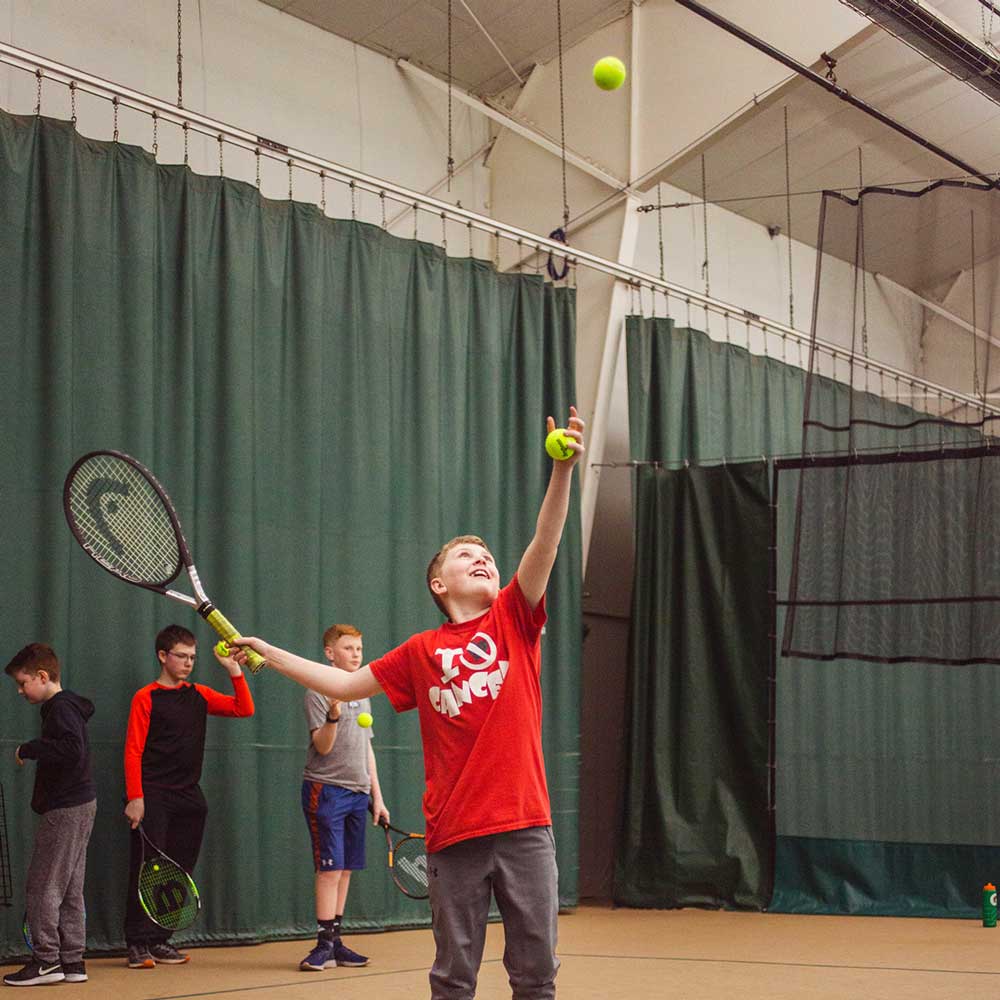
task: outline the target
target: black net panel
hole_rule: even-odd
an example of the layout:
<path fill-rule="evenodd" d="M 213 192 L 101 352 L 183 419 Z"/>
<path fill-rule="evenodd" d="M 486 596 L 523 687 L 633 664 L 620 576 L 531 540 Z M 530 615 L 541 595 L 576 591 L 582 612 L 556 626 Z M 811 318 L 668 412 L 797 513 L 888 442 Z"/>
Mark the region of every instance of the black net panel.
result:
<path fill-rule="evenodd" d="M 849 658 L 885 662 L 1000 663 L 1000 450 L 996 387 L 990 371 L 995 274 L 1000 241 L 1000 195 L 992 189 L 940 182 L 918 193 L 868 188 L 856 200 L 825 194 L 821 216 L 810 366 L 806 390 L 801 459 L 780 464 L 798 473 L 798 496 L 782 655 L 821 659 Z M 887 394 L 874 385 L 866 362 L 875 297 L 897 308 L 917 310 L 898 326 L 923 345 L 932 316 L 937 369 L 926 377 L 948 387 L 941 390 L 918 378 L 900 377 Z M 824 373 L 821 340 L 844 342 L 849 335 L 851 354 L 843 393 L 812 393 L 814 381 Z M 918 303 L 946 299 L 950 318 Z"/>

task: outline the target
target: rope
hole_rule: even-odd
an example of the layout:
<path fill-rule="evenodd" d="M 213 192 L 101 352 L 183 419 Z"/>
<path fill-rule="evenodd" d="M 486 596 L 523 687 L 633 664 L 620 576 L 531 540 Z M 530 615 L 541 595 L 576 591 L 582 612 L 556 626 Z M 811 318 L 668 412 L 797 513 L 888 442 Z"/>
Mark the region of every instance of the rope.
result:
<path fill-rule="evenodd" d="M 563 41 L 561 0 L 556 0 L 557 28 L 558 58 L 560 123 L 561 139 L 561 160 L 563 211 L 563 231 L 568 233 L 570 217 L 570 211 L 568 203 L 566 157 L 565 118 L 564 88 L 563 51 Z"/>
<path fill-rule="evenodd" d="M 453 7 L 452 0 L 448 0 L 447 17 L 447 63 L 448 91 L 447 108 L 448 122 L 447 127 L 448 131 L 447 140 L 448 144 L 447 165 L 447 191 L 451 193 L 455 162 L 453 156 L 453 102 L 452 98 L 453 76 Z"/>
<path fill-rule="evenodd" d="M 663 235 L 662 213 L 661 190 L 661 184 L 657 181 L 657 212 L 659 255 L 659 277 L 661 281 L 665 280 L 665 257 Z"/>
<path fill-rule="evenodd" d="M 182 39 L 182 4 L 183 0 L 177 0 L 177 81 L 178 89 L 177 106 L 183 109 L 183 62 Z"/>
<path fill-rule="evenodd" d="M 862 280 L 861 284 L 862 298 L 862 352 L 866 359 L 869 355 L 867 302 L 867 287 L 866 250 L 864 228 L 864 205 L 860 195 L 864 187 L 863 176 L 863 156 L 861 146 L 858 150 L 859 212 L 859 237 L 861 270 Z"/>
<path fill-rule="evenodd" d="M 702 268 L 705 284 L 705 294 L 707 298 L 710 294 L 709 256 L 708 217 L 707 185 L 705 155 L 701 155 L 701 161 L 702 202 L 703 216 L 704 258 Z"/>

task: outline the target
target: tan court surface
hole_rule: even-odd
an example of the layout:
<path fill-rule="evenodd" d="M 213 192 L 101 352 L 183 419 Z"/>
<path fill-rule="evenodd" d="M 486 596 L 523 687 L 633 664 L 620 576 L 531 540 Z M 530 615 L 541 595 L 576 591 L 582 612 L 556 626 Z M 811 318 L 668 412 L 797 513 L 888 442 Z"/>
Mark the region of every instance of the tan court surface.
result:
<path fill-rule="evenodd" d="M 779 997 L 824 1000 L 935 1000 L 1000 996 L 1000 929 L 985 929 L 977 921 L 892 918 L 811 917 L 690 910 L 638 911 L 585 906 L 560 919 L 559 1000 L 642 998 L 772 1000 Z M 89 983 L 50 987 L 60 1000 L 125 1000 L 210 997 L 220 1000 L 427 1000 L 427 971 L 434 952 L 429 930 L 350 936 L 350 942 L 373 958 L 369 968 L 300 974 L 295 967 L 308 949 L 308 942 L 286 942 L 249 947 L 194 949 L 189 965 L 145 971 L 127 970 L 121 958 L 88 960 Z M 477 1000 L 498 1000 L 511 997 L 502 963 L 502 927 L 493 924 L 489 933 Z"/>

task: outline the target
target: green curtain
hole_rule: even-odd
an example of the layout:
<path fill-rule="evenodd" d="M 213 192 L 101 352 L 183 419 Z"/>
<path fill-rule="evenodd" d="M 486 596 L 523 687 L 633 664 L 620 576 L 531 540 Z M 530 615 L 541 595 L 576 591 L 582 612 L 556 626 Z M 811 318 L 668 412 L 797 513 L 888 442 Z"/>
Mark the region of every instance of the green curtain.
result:
<path fill-rule="evenodd" d="M 880 664 L 846 661 L 816 662 L 780 657 L 776 675 L 776 831 L 772 911 L 975 917 L 982 885 L 1000 872 L 1000 805 L 991 794 L 993 761 L 1000 759 L 1000 732 L 990 719 L 1000 693 L 1000 679 L 992 666 L 942 667 L 930 664 Z M 736 526 L 706 510 L 692 515 L 695 475 L 726 475 L 721 465 L 713 469 L 637 470 L 638 532 L 635 594 L 669 594 L 672 603 L 637 605 L 630 650 L 631 700 L 646 713 L 633 714 L 629 738 L 633 772 L 623 845 L 651 837 L 648 858 L 660 858 L 658 871 L 642 876 L 653 889 L 650 905 L 679 905 L 664 891 L 686 874 L 695 880 L 705 868 L 705 851 L 686 869 L 680 849 L 692 841 L 689 819 L 663 810 L 664 792 L 714 741 L 743 741 L 761 720 L 752 714 L 762 703 L 748 698 L 737 726 L 692 732 L 671 714 L 655 715 L 646 703 L 674 686 L 685 692 L 692 671 L 703 686 L 730 661 L 717 655 L 747 623 L 719 618 L 720 635 L 700 627 L 700 649 L 690 640 L 683 659 L 662 637 L 705 617 L 706 594 L 717 588 L 718 560 L 701 558 L 701 567 L 691 567 L 691 554 L 720 548 L 735 534 L 745 546 L 766 544 L 771 530 L 749 504 Z M 627 332 L 632 458 L 679 466 L 800 452 L 805 371 L 661 319 L 629 318 Z M 813 413 L 821 419 L 847 410 L 906 423 L 916 412 L 889 399 L 854 391 L 841 383 L 820 377 L 813 384 Z M 784 468 L 777 479 L 775 522 L 777 593 L 786 594 L 798 473 Z M 858 447 L 981 443 L 979 433 L 930 425 L 903 433 L 869 427 L 856 441 Z M 740 793 L 753 844 L 765 828 L 752 783 Z M 644 477 L 674 483 L 658 486 L 659 520 L 652 519 Z M 771 640 L 746 663 L 748 676 L 762 677 Z M 742 598 L 756 607 L 767 579 L 759 576 Z M 708 818 L 695 827 L 704 844 L 716 833 Z M 836 442 L 811 434 L 816 452 L 836 449 Z M 743 830 L 733 823 L 734 844 L 748 843 Z M 655 854 L 658 844 L 672 845 L 673 855 Z M 721 763 L 718 774 L 703 771 L 703 782 L 726 774 Z M 780 638 L 784 617 L 779 608 L 775 633 Z"/>
<path fill-rule="evenodd" d="M 441 619 L 423 583 L 425 564 L 444 538 L 470 531 L 488 538 L 507 578 L 533 531 L 550 464 L 542 447 L 545 415 L 565 413 L 574 399 L 575 294 L 531 276 L 502 275 L 482 260 L 449 258 L 438 246 L 394 238 L 375 226 L 326 218 L 313 205 L 263 199 L 252 186 L 158 164 L 143 149 L 83 139 L 65 122 L 0 114 L 0 328 L 5 416 L 0 456 L 3 660 L 34 640 L 51 641 L 65 664 L 65 683 L 97 703 L 90 731 L 100 795 L 86 888 L 90 948 L 120 947 L 126 859 L 121 756 L 130 695 L 156 676 L 153 635 L 171 620 L 193 627 L 203 646 L 195 678 L 226 691 L 229 681 L 206 652 L 212 631 L 186 608 L 113 579 L 86 557 L 69 535 L 61 509 L 61 483 L 73 459 L 92 448 L 119 447 L 150 466 L 172 494 L 209 594 L 240 629 L 317 658 L 322 630 L 334 620 L 361 626 L 369 659 Z M 298 791 L 307 740 L 300 687 L 267 672 L 250 679 L 258 710 L 253 720 L 210 720 L 203 781 L 211 812 L 197 877 L 206 907 L 187 940 L 214 941 L 304 936 L 314 930 L 313 875 Z M 577 491 L 550 588 L 543 656 L 544 734 L 565 906 L 576 899 L 578 684 L 581 633 L 579 513 Z M 400 825 L 419 824 L 423 771 L 416 717 L 395 715 L 383 699 L 375 707 L 376 748 L 385 796 Z M 21 880 L 35 823 L 28 807 L 33 769 L 13 767 L 13 746 L 38 731 L 37 711 L 15 698 L 12 683 L 0 703 L 0 777 L 6 792 L 13 869 Z M 399 895 L 384 874 L 384 843 L 369 837 L 369 871 L 353 880 L 347 923 L 356 928 L 427 924 L 430 910 Z M 0 956 L 20 952 L 20 884 L 13 909 L 0 913 Z"/>
<path fill-rule="evenodd" d="M 767 828 L 768 688 L 768 487 L 766 467 L 758 463 L 670 471 L 647 465 L 637 468 L 636 560 L 629 650 L 628 747 L 624 803 L 625 827 L 616 864 L 615 901 L 625 905 L 671 907 L 692 905 L 761 908 L 765 903 L 770 870 Z"/>

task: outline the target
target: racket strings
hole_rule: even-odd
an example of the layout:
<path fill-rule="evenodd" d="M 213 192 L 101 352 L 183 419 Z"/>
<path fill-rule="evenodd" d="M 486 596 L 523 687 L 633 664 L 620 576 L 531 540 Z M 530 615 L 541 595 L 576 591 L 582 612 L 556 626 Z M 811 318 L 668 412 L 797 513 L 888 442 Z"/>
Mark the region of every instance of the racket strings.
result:
<path fill-rule="evenodd" d="M 163 585 L 173 579 L 180 567 L 180 553 L 172 521 L 163 500 L 145 476 L 130 464 L 112 455 L 98 454 L 91 457 L 76 470 L 69 486 L 69 507 L 82 544 L 95 559 L 116 573 L 140 583 Z"/>
<path fill-rule="evenodd" d="M 173 930 L 182 929 L 192 924 L 199 912 L 200 901 L 196 887 L 186 872 L 174 863 L 162 858 L 145 861 L 140 870 L 138 885 L 139 897 L 144 909 L 151 919 L 161 927 Z"/>
<path fill-rule="evenodd" d="M 402 890 L 410 896 L 425 897 L 428 893 L 428 882 L 427 859 L 424 839 L 415 837 L 406 837 L 393 850 L 393 875 Z"/>

